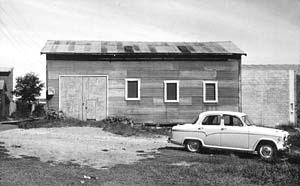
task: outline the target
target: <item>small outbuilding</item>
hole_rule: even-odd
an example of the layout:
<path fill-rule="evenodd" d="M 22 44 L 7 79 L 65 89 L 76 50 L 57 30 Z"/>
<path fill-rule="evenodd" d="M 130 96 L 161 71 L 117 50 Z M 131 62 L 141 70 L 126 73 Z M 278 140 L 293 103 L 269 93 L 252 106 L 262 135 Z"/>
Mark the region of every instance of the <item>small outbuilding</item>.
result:
<path fill-rule="evenodd" d="M 67 116 L 83 120 L 100 120 L 112 115 L 126 116 L 139 123 L 158 123 L 191 122 L 200 112 L 210 110 L 220 110 L 241 111 L 242 107 L 241 96 L 241 57 L 246 54 L 230 41 L 218 42 L 145 42 L 91 41 L 55 41 L 51 40 L 46 43 L 40 54 L 46 54 L 46 69 L 47 103 L 49 108 L 63 111 Z"/>
<path fill-rule="evenodd" d="M 12 93 L 13 89 L 13 68 L 1 67 L 0 68 L 0 119 L 3 119 L 8 116 L 13 112 L 13 109 L 10 108 L 14 105 L 13 101 L 13 97 Z"/>
<path fill-rule="evenodd" d="M 0 118 L 4 119 L 4 118 L 8 116 L 14 111 L 12 107 L 14 106 L 13 99 L 12 90 L 13 92 L 13 68 L 4 67 L 0 67 Z"/>

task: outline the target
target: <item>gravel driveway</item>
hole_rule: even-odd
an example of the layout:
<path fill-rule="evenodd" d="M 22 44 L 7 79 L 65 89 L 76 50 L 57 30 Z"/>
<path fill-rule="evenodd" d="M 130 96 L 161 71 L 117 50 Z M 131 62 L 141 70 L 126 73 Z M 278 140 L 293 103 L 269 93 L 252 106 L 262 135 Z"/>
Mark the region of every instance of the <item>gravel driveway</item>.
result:
<path fill-rule="evenodd" d="M 166 136 L 156 136 L 151 138 L 137 137 L 125 137 L 109 133 L 104 131 L 100 128 L 84 127 L 67 127 L 65 128 L 49 128 L 27 129 L 14 129 L 0 132 L 0 142 L 4 142 L 9 154 L 14 157 L 31 156 L 40 158 L 41 161 L 65 162 L 70 162 L 93 167 L 98 169 L 111 167 L 117 164 L 129 164 L 144 158 L 151 158 L 151 155 L 147 154 L 147 152 L 157 152 L 157 149 L 161 147 L 169 146 Z"/>

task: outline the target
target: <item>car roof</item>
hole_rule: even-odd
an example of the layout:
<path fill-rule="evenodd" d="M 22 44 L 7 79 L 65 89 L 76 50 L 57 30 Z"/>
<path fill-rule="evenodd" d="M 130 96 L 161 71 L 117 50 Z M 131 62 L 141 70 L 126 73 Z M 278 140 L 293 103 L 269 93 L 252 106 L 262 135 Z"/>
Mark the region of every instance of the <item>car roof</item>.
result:
<path fill-rule="evenodd" d="M 240 112 L 226 111 L 206 111 L 199 114 L 202 115 L 206 115 L 204 116 L 209 115 L 210 115 L 219 114 L 217 115 L 221 114 L 228 115 L 232 115 L 240 117 L 246 115 L 245 113 Z"/>

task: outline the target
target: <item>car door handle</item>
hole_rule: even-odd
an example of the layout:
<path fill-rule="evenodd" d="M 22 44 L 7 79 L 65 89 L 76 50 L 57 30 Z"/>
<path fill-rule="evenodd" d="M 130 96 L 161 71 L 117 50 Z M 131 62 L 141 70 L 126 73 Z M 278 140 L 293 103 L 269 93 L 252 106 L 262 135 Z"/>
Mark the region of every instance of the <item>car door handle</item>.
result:
<path fill-rule="evenodd" d="M 200 130 L 205 129 L 203 127 L 199 127 L 198 130 Z"/>
<path fill-rule="evenodd" d="M 221 130 L 226 130 L 226 128 L 221 128 Z"/>

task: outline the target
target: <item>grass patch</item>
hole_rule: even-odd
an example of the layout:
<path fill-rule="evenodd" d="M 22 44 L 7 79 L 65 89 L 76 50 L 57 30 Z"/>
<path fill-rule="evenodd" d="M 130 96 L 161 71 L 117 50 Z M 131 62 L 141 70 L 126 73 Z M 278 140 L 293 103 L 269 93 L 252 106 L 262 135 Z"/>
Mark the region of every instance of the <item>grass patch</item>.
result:
<path fill-rule="evenodd" d="M 56 164 L 52 162 L 45 163 L 41 162 L 36 159 L 20 159 L 0 158 L 0 185 L 22 185 L 26 186 L 33 185 L 80 185 L 84 182 L 84 185 L 122 185 L 167 186 L 172 185 L 179 186 L 218 185 L 300 185 L 300 162 L 296 163 L 291 163 L 286 161 L 282 161 L 275 163 L 267 163 L 258 159 L 257 156 L 250 155 L 242 158 L 235 154 L 225 153 L 218 151 L 209 151 L 202 153 L 191 153 L 186 151 L 180 147 L 167 147 L 159 150 L 160 153 L 153 153 L 148 155 L 154 155 L 154 159 L 145 159 L 136 163 L 127 165 L 118 165 L 108 169 L 98 170 L 87 167 L 81 167 L 71 162 L 67 164 Z"/>
<path fill-rule="evenodd" d="M 36 121 L 29 121 L 23 122 L 19 124 L 19 128 L 29 129 L 32 128 L 42 128 L 65 127 L 94 127 L 103 128 L 104 131 L 107 131 L 116 134 L 124 136 L 142 136 L 165 135 L 169 135 L 169 128 L 161 128 L 149 127 L 142 125 L 134 125 L 131 123 L 125 122 L 124 124 L 123 120 L 119 121 L 112 120 L 92 121 L 81 121 L 81 120 L 66 118 L 68 119 L 60 120 L 49 120 L 45 119 Z"/>

